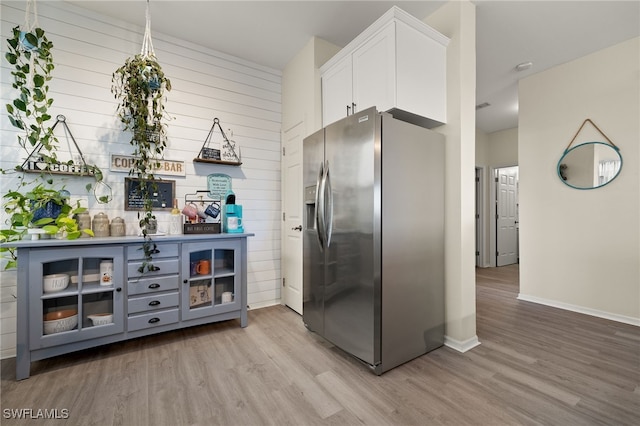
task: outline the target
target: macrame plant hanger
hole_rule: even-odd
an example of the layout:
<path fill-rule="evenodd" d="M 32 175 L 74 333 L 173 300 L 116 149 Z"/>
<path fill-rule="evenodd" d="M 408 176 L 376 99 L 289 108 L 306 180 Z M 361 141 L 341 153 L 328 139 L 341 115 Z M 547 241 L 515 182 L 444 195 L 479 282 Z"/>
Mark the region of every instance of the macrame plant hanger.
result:
<path fill-rule="evenodd" d="M 37 50 L 37 46 L 30 44 L 24 35 L 25 33 L 29 33 L 39 27 L 37 12 L 36 0 L 27 0 L 25 8 L 25 16 L 24 23 L 21 27 L 21 31 L 20 44 L 23 50 L 28 51 Z M 33 73 L 35 72 L 34 67 L 35 54 L 31 54 L 29 61 L 29 68 L 27 81 L 29 89 L 34 89 Z"/>
<path fill-rule="evenodd" d="M 149 4 L 149 0 L 147 0 L 146 11 L 146 20 L 145 31 L 141 50 L 141 54 L 143 58 L 155 58 L 155 54 L 151 37 L 151 24 Z"/>

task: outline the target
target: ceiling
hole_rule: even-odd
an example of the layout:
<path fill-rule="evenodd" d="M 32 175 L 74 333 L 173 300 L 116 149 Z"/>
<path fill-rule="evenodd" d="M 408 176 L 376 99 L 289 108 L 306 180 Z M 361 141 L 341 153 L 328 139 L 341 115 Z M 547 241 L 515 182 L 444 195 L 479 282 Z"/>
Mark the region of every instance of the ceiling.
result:
<path fill-rule="evenodd" d="M 517 127 L 517 81 L 521 78 L 640 35 L 640 1 L 499 1 L 475 0 L 477 21 L 477 104 L 489 103 L 488 107 L 477 110 L 477 127 L 487 133 Z M 343 47 L 394 4 L 422 20 L 443 5 L 442 1 L 237 1 L 151 0 L 150 5 L 152 31 L 162 33 L 279 70 L 284 67 L 313 35 Z M 85 0 L 67 2 L 144 27 L 146 0 L 114 1 Z M 515 65 L 527 62 L 533 63 L 530 69 L 520 72 L 515 71 Z"/>

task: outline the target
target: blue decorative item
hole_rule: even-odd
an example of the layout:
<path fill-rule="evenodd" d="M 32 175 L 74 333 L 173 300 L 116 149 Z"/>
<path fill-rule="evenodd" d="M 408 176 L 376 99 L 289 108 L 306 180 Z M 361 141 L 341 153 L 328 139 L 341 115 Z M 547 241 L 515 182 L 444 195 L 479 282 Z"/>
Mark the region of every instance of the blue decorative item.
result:
<path fill-rule="evenodd" d="M 49 218 L 54 219 L 58 217 L 62 211 L 62 205 L 58 204 L 53 201 L 48 201 L 43 207 L 37 208 L 34 212 L 33 218 L 33 222 L 37 221 L 44 218 Z"/>
<path fill-rule="evenodd" d="M 32 44 L 28 41 L 26 36 L 27 32 L 25 31 L 21 31 L 19 41 L 21 46 L 23 46 L 26 51 L 38 50 L 37 49 L 37 47 Z"/>

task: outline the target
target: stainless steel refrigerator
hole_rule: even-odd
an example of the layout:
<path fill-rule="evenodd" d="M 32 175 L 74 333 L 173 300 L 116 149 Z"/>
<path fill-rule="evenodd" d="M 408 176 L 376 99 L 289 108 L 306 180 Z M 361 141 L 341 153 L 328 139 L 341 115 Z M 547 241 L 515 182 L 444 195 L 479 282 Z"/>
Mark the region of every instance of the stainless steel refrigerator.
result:
<path fill-rule="evenodd" d="M 444 135 L 404 122 L 370 108 L 332 124 L 303 140 L 304 209 L 303 320 L 307 328 L 368 365 L 378 375 L 444 344 Z"/>

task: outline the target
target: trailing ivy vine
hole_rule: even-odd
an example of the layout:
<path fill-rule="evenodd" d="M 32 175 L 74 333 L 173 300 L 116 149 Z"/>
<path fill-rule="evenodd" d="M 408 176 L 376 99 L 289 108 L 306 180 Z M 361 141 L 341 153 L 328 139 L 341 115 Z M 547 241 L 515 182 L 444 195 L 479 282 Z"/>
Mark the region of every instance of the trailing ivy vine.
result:
<path fill-rule="evenodd" d="M 139 224 L 145 239 L 143 246 L 145 260 L 139 272 L 155 270 L 152 259 L 156 246 L 147 230 L 155 218 L 151 192 L 158 190 L 155 181 L 154 170 L 158 168 L 167 144 L 166 127 L 162 121 L 165 116 L 165 91 L 171 91 L 171 82 L 165 75 L 154 56 L 139 54 L 126 60 L 124 65 L 117 69 L 112 75 L 112 94 L 120 101 L 117 112 L 118 117 L 124 125 L 124 130 L 132 132 L 130 142 L 134 149 L 133 154 L 134 160 L 129 174 L 139 179 L 138 192 L 144 203 L 144 211 L 138 214 Z"/>

